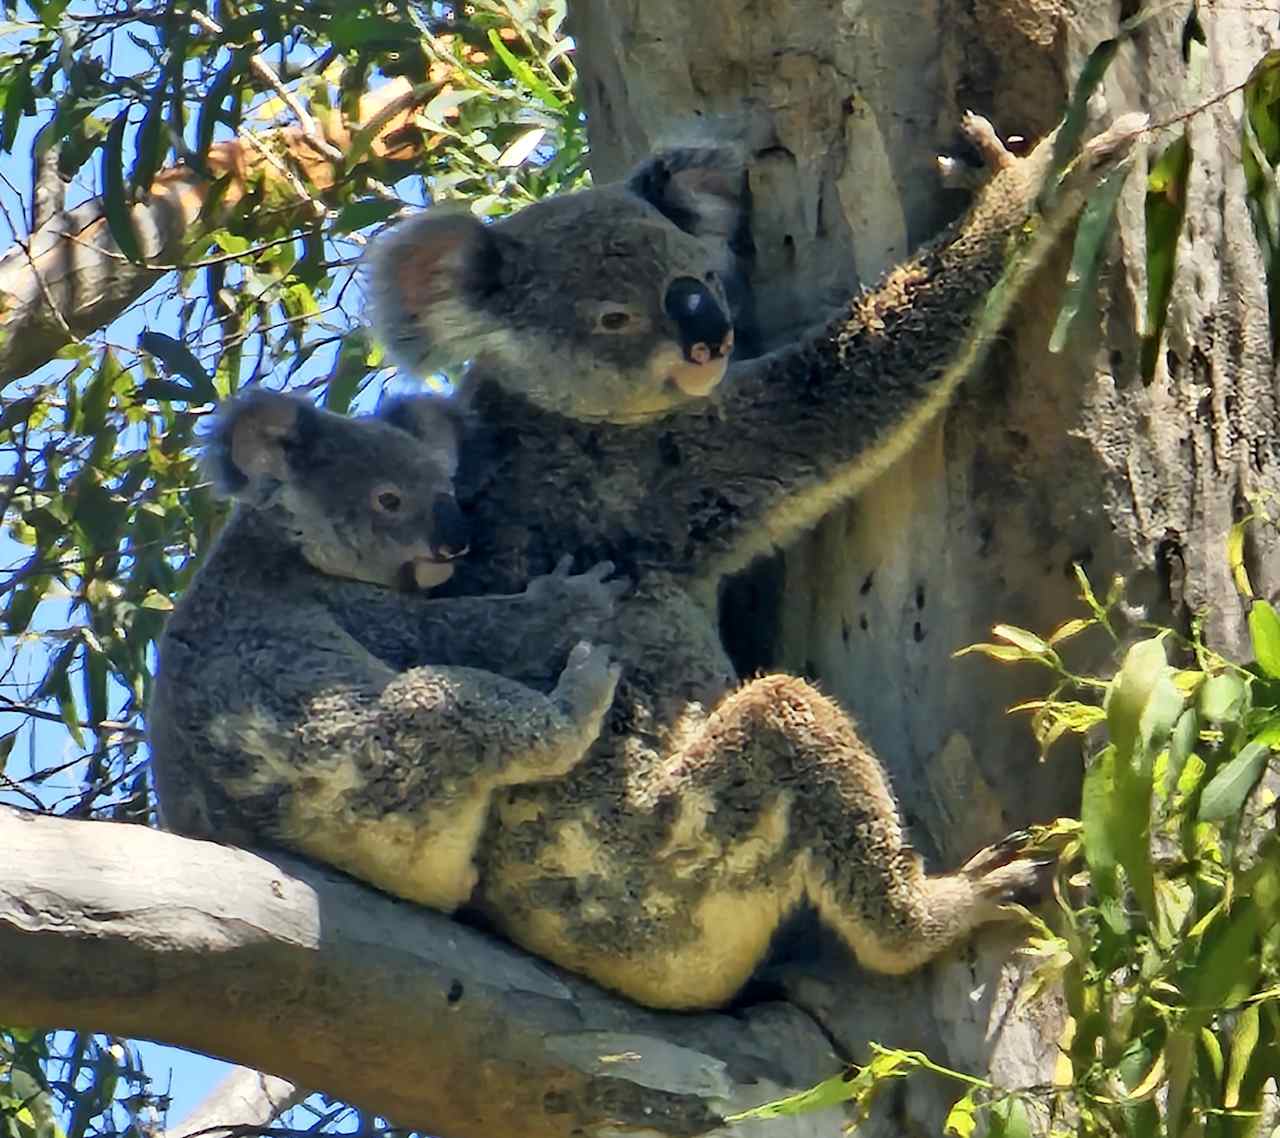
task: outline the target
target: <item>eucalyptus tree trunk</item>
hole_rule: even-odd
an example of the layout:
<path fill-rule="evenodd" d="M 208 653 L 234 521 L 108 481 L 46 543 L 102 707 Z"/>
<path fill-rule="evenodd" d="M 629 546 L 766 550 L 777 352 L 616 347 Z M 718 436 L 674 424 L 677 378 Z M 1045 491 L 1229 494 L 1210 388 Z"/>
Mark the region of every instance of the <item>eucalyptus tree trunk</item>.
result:
<path fill-rule="evenodd" d="M 1279 36 L 1272 11 L 1245 5 L 1201 6 L 1207 48 L 1189 67 L 1182 42 L 1192 0 L 1154 12 L 1124 42 L 1089 110 L 1100 120 L 1143 109 L 1155 122 L 1150 161 L 1186 131 L 1191 157 L 1166 327 L 1148 380 L 1141 365 L 1148 328 L 1145 165 L 1126 184 L 1096 303 L 1078 317 L 1062 352 L 1049 353 L 1069 250 L 1033 286 L 989 364 L 909 456 L 797 546 L 751 571 L 722 597 L 722 630 L 742 669 L 777 668 L 816 677 L 855 714 L 891 773 L 916 843 L 936 866 L 949 866 L 1011 827 L 1076 809 L 1082 756 L 1061 744 L 1042 765 L 1025 718 L 1005 714 L 1016 701 L 1043 692 L 1044 675 L 951 655 L 1001 621 L 1045 632 L 1080 612 L 1074 561 L 1103 589 L 1117 573 L 1125 579 L 1131 615 L 1184 626 L 1201 614 L 1210 643 L 1247 655 L 1246 615 L 1231 581 L 1225 547 L 1228 530 L 1254 497 L 1278 491 L 1276 402 L 1263 265 L 1246 207 L 1239 141 L 1240 95 L 1212 98 L 1240 85 Z M 942 188 L 934 158 L 956 144 L 963 110 L 984 113 L 1004 135 L 1034 140 L 1054 126 L 1088 52 L 1137 12 L 1139 4 L 1051 0 L 865 0 L 856 4 L 823 0 L 580 0 L 571 10 L 596 179 L 613 179 L 653 146 L 707 135 L 739 138 L 747 152 L 753 205 L 754 289 L 764 345 L 775 345 L 908 252 L 963 208 L 963 196 Z M 1016 969 L 1000 963 L 1009 943 L 987 938 L 974 953 L 905 982 L 872 979 L 823 950 L 819 963 L 785 970 L 788 995 L 821 1019 L 832 1037 L 856 1059 L 867 1039 L 920 1048 L 967 1070 L 989 1070 L 1006 1085 L 1048 1082 L 1061 1014 L 1051 1001 L 1015 1008 Z M 1269 594 L 1280 575 L 1280 549 L 1271 530 L 1256 528 L 1246 554 L 1255 589 Z M 913 1081 L 895 1119 L 936 1129 L 945 1095 Z M 1112 648 L 1100 639 L 1071 644 L 1073 662 L 1099 666 Z"/>

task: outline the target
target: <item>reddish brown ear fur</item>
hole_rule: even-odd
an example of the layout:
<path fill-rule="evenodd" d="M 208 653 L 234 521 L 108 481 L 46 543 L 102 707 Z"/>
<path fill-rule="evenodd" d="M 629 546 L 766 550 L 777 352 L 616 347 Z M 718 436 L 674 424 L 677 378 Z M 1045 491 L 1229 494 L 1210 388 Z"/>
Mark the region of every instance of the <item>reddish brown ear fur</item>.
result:
<path fill-rule="evenodd" d="M 466 212 L 446 207 L 411 216 L 380 234 L 371 245 L 364 262 L 372 324 L 397 364 L 411 374 L 422 375 L 438 368 L 456 365 L 473 355 L 478 341 L 491 328 L 492 320 L 471 301 L 498 288 L 502 261 L 499 235 Z"/>
<path fill-rule="evenodd" d="M 422 311 L 439 302 L 458 288 L 461 275 L 476 249 L 485 239 L 483 224 L 468 214 L 447 212 L 440 215 L 433 211 L 410 219 L 397 226 L 393 252 L 389 251 L 374 270 L 380 274 L 389 274 L 403 307 L 410 311 Z"/>
<path fill-rule="evenodd" d="M 287 478 L 288 466 L 284 445 L 286 440 L 296 435 L 300 417 L 310 405 L 294 397 L 265 390 L 255 390 L 237 397 L 221 409 L 208 443 L 206 459 L 211 477 L 221 492 L 232 494 L 242 491 L 250 480 L 263 477 Z"/>
<path fill-rule="evenodd" d="M 734 147 L 674 147 L 654 154 L 634 171 L 627 183 L 631 191 L 647 201 L 683 230 L 701 236 L 714 234 L 726 238 L 732 235 L 746 203 L 746 181 L 742 156 Z"/>

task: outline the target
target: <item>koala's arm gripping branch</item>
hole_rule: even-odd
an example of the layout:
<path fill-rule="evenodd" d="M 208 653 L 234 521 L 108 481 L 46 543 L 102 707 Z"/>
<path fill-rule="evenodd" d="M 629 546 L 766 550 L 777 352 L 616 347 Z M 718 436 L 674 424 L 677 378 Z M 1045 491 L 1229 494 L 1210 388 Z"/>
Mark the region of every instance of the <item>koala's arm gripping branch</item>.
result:
<path fill-rule="evenodd" d="M 799 343 L 732 370 L 722 422 L 692 433 L 688 443 L 702 451 L 708 468 L 720 470 L 724 496 L 734 507 L 710 522 L 695 516 L 692 522 L 709 536 L 712 581 L 809 528 L 838 503 L 851 498 L 913 443 L 925 426 L 945 407 L 959 384 L 979 366 L 1031 274 L 1078 215 L 1089 193 L 1128 155 L 1146 119 L 1128 115 L 1085 147 L 1046 206 L 1038 204 L 1051 166 L 1052 138 L 1023 160 L 1005 154 L 983 120 L 972 120 L 969 127 L 996 170 L 967 214 L 948 232 L 852 301 L 844 313 Z"/>
<path fill-rule="evenodd" d="M 734 1016 L 666 1016 L 644 1012 L 436 913 L 403 904 L 322 869 L 280 856 L 271 858 L 133 826 L 32 816 L 0 805 L 0 954 L 8 981 L 0 987 L 0 1022 L 95 1031 L 153 1039 L 245 1064 L 333 1094 L 409 1128 L 450 1138 L 519 1134 L 529 1138 L 691 1136 L 714 1128 L 721 1116 L 813 1083 L 839 1069 L 821 1033 L 800 1011 L 772 1004 Z M 838 1111 L 772 1123 L 785 1138 L 831 1133 L 840 1123 Z"/>

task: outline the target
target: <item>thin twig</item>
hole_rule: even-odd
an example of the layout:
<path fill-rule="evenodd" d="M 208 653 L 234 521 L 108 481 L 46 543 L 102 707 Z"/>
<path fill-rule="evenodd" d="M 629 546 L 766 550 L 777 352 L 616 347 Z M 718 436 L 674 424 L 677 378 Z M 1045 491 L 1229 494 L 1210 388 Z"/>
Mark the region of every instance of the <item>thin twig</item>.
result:
<path fill-rule="evenodd" d="M 308 140 L 318 151 L 335 164 L 341 165 L 345 159 L 343 153 L 325 138 L 316 121 L 289 90 L 263 56 L 255 52 L 249 59 L 250 69 L 282 100 L 296 118 L 301 129 Z M 189 13 L 191 20 L 213 36 L 221 36 L 224 30 L 217 22 L 198 10 L 194 10 Z"/>

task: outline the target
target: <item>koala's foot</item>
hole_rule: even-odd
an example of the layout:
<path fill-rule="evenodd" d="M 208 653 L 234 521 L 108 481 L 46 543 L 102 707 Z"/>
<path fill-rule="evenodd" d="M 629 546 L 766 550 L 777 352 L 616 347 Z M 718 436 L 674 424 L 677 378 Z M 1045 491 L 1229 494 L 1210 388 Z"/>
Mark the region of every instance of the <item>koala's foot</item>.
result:
<path fill-rule="evenodd" d="M 1043 897 L 1049 871 L 1054 864 L 1052 860 L 1020 858 L 990 870 L 974 878 L 974 886 L 987 906 L 999 910 L 1008 905 L 1034 905 Z M 985 919 L 999 919 L 996 913 Z"/>
<path fill-rule="evenodd" d="M 993 125 L 984 117 L 971 111 L 963 114 L 960 125 L 961 133 L 977 153 L 982 165 L 977 168 L 949 155 L 940 155 L 936 161 L 941 180 L 947 188 L 973 190 L 979 188 L 991 175 L 1015 162 L 1016 158 L 999 137 Z"/>
<path fill-rule="evenodd" d="M 987 902 L 998 907 L 1008 904 L 1034 904 L 1043 898 L 1051 869 L 1056 863 L 1056 857 L 1041 852 L 1030 855 L 1027 848 L 1032 839 L 1030 831 L 1019 829 L 973 855 L 958 872 L 971 880 Z"/>
<path fill-rule="evenodd" d="M 575 645 L 571 651 L 552 696 L 566 705 L 573 720 L 597 734 L 604 716 L 612 703 L 621 668 L 610 662 L 610 650 L 607 646 L 595 645 L 583 641 Z"/>

